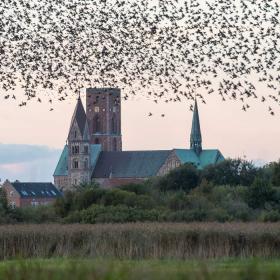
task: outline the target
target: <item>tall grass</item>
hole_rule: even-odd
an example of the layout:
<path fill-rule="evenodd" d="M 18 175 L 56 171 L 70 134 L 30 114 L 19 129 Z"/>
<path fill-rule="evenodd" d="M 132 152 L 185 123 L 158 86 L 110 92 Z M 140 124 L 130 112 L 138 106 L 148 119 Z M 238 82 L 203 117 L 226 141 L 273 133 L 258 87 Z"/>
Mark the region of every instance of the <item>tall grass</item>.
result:
<path fill-rule="evenodd" d="M 69 225 L 14 225 L 0 226 L 0 260 L 20 257 L 22 258 L 77 257 L 106 257 L 124 259 L 144 259 L 151 258 L 160 259 L 164 258 L 171 259 L 189 259 L 196 258 L 200 259 L 230 257 L 280 257 L 280 224 L 242 223 L 228 223 L 224 224 L 214 223 L 193 223 L 189 224 L 159 223 L 137 223 L 135 224 Z"/>

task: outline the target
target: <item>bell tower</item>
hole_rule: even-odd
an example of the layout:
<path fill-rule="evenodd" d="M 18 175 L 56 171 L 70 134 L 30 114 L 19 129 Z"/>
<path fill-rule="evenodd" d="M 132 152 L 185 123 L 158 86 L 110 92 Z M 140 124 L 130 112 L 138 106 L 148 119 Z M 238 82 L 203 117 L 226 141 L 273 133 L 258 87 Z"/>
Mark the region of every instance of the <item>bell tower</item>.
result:
<path fill-rule="evenodd" d="M 90 141 L 88 124 L 84 108 L 81 101 L 80 96 L 77 101 L 76 107 L 72 118 L 69 132 L 68 137 L 68 165 L 69 185 L 73 186 L 75 185 L 79 185 L 83 183 L 89 183 L 91 180 L 90 157 Z"/>
<path fill-rule="evenodd" d="M 91 144 L 101 144 L 103 151 L 122 151 L 121 119 L 121 94 L 120 89 L 116 88 L 88 88 L 86 94 L 86 113 L 89 125 L 90 140 Z"/>

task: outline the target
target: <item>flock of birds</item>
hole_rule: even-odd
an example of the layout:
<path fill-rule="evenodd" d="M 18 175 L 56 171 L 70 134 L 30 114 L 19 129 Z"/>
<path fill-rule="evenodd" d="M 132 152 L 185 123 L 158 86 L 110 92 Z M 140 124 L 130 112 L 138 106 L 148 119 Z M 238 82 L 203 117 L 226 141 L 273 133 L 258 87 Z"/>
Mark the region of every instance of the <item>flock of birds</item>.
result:
<path fill-rule="evenodd" d="M 144 96 L 156 102 L 180 102 L 196 98 L 206 103 L 206 95 L 216 93 L 224 100 L 231 99 L 242 102 L 242 110 L 247 111 L 250 107 L 250 99 L 258 98 L 263 102 L 268 102 L 268 110 L 271 115 L 275 115 L 274 104 L 280 105 L 280 5 L 278 0 L 158 0 L 154 1 L 144 0 L 35 0 L 31 1 L 19 0 L 0 0 L 0 93 L 7 99 L 11 98 L 16 99 L 20 106 L 26 106 L 29 100 L 36 99 L 39 103 L 46 97 L 53 111 L 53 100 L 63 101 L 78 94 L 82 88 L 93 87 L 120 87 L 123 91 L 125 100 L 135 96 Z M 25 91 L 25 100 L 20 100 L 11 92 L 20 87 Z M 264 84 L 263 94 L 258 94 Z"/>

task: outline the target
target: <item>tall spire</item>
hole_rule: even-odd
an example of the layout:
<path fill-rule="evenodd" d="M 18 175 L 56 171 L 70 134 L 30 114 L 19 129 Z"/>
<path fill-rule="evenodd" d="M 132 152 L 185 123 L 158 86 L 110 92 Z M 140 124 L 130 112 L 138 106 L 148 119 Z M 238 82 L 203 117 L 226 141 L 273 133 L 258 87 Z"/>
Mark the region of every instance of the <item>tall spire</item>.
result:
<path fill-rule="evenodd" d="M 81 134 L 83 136 L 85 128 L 86 128 L 86 124 L 87 120 L 85 111 L 81 100 L 81 99 L 79 94 L 77 101 L 77 102 L 71 122 L 70 129 L 70 131 L 74 123 L 74 121 L 76 121 Z"/>
<path fill-rule="evenodd" d="M 195 151 L 195 152 L 198 156 L 201 152 L 202 150 L 202 140 L 200 126 L 199 116 L 197 102 L 195 98 L 195 103 L 193 115 L 192 126 L 191 134 L 190 139 L 190 148 Z"/>

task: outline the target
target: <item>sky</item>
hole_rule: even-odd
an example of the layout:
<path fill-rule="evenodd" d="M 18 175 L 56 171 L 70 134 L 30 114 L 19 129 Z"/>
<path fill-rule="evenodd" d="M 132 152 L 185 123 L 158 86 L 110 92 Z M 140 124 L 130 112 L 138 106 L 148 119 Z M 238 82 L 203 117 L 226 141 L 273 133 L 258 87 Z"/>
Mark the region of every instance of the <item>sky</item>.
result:
<path fill-rule="evenodd" d="M 72 115 L 75 107 L 76 99 L 72 98 L 65 101 L 53 104 L 54 111 L 49 111 L 51 105 L 47 102 L 39 103 L 35 101 L 29 102 L 25 108 L 19 108 L 17 102 L 0 98 L 0 177 L 3 183 L 4 179 L 26 181 L 53 181 L 52 176 L 61 151 L 65 143 Z M 279 122 L 280 110 L 276 108 L 274 117 L 267 112 L 267 107 L 259 101 L 250 100 L 251 108 L 246 112 L 242 112 L 242 103 L 229 100 L 224 102 L 216 95 L 211 95 L 206 98 L 207 104 L 198 103 L 203 141 L 203 148 L 217 148 L 227 157 L 235 158 L 240 157 L 255 161 L 257 164 L 278 160 L 280 156 L 279 142 L 280 136 Z M 189 148 L 189 141 L 192 117 L 192 113 L 189 109 L 190 102 L 162 103 L 157 104 L 145 98 L 138 97 L 127 101 L 122 101 L 122 124 L 123 150 L 157 150 L 177 148 Z M 148 117 L 149 112 L 153 113 L 153 117 Z M 85 105 L 85 97 L 82 96 L 83 101 Z M 160 116 L 165 113 L 165 117 Z"/>

